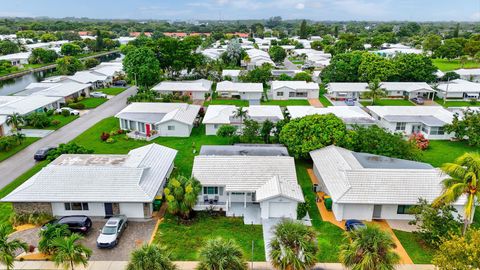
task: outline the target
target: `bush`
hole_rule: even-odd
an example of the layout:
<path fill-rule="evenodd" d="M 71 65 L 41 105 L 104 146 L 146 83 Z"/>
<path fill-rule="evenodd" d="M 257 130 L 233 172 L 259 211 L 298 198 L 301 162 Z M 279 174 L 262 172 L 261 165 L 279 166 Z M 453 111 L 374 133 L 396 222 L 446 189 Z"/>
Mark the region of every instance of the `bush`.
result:
<path fill-rule="evenodd" d="M 55 111 L 52 109 L 48 110 L 46 112 L 47 117 L 48 116 L 52 116 L 53 115 Z"/>
<path fill-rule="evenodd" d="M 310 204 L 307 198 L 305 198 L 305 202 L 301 203 L 300 202 L 297 206 L 297 219 L 300 220 L 304 218 L 307 214 L 310 208 Z"/>
<path fill-rule="evenodd" d="M 12 213 L 9 219 L 10 223 L 14 226 L 18 226 L 26 224 L 38 225 L 42 225 L 53 219 L 53 217 L 51 214 L 43 212 L 23 213 L 14 213 L 16 212 Z"/>
<path fill-rule="evenodd" d="M 54 126 L 58 126 L 61 122 L 59 120 L 55 119 L 51 121 L 51 125 Z"/>
<path fill-rule="evenodd" d="M 70 143 L 65 144 L 61 144 L 54 150 L 49 152 L 47 159 L 51 161 L 63 154 L 91 154 L 95 151 L 88 149 L 75 143 L 70 142 Z"/>
<path fill-rule="evenodd" d="M 62 110 L 61 113 L 62 116 L 66 117 L 70 116 L 70 112 L 67 110 Z"/>
<path fill-rule="evenodd" d="M 19 144 L 17 138 L 16 140 L 15 136 L 1 136 L 0 139 L 0 152 L 4 152 L 8 151 L 15 146 Z"/>
<path fill-rule="evenodd" d="M 118 135 L 124 134 L 124 130 L 122 129 L 118 129 L 116 132 L 117 136 Z"/>
<path fill-rule="evenodd" d="M 426 150 L 429 146 L 429 140 L 425 138 L 423 134 L 421 133 L 412 133 L 409 139 L 409 141 L 415 145 L 416 145 L 416 147 L 423 151 L 424 150 Z"/>
<path fill-rule="evenodd" d="M 69 106 L 70 108 L 80 110 L 85 109 L 85 104 L 81 103 L 73 103 L 69 104 Z"/>
<path fill-rule="evenodd" d="M 115 142 L 114 138 L 110 137 L 108 139 L 107 138 L 105 142 L 107 143 L 111 143 L 110 144 Z"/>
<path fill-rule="evenodd" d="M 25 118 L 27 125 L 32 126 L 36 128 L 44 128 L 50 125 L 50 120 L 46 113 L 42 112 L 35 112 L 30 114 Z"/>
<path fill-rule="evenodd" d="M 106 132 L 102 132 L 101 136 L 100 137 L 102 141 L 105 141 L 110 138 L 110 134 Z"/>
<path fill-rule="evenodd" d="M 475 98 L 471 98 L 470 100 L 469 98 L 469 103 L 472 105 L 476 105 L 477 101 L 477 99 Z"/>

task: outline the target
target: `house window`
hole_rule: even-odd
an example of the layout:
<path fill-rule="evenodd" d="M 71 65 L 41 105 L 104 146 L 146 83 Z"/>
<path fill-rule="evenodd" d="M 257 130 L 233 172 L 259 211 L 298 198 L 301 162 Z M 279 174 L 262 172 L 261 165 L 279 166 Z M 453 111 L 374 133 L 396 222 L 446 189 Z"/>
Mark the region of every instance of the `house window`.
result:
<path fill-rule="evenodd" d="M 424 133 L 428 133 L 428 128 L 426 126 L 422 126 L 422 130 Z"/>
<path fill-rule="evenodd" d="M 289 97 L 295 97 L 296 95 L 296 93 L 294 92 L 289 92 Z"/>
<path fill-rule="evenodd" d="M 411 205 L 398 205 L 397 208 L 397 214 L 409 214 L 409 209 L 413 206 Z"/>
<path fill-rule="evenodd" d="M 444 128 L 442 127 L 431 127 L 430 130 L 430 135 L 444 135 Z"/>
<path fill-rule="evenodd" d="M 141 133 L 145 133 L 145 123 L 138 123 L 139 125 L 139 130 Z"/>
<path fill-rule="evenodd" d="M 175 130 L 175 126 L 168 125 L 170 126 L 167 127 L 169 131 L 174 131 Z"/>
<path fill-rule="evenodd" d="M 285 94 L 282 92 L 277 92 L 277 96 L 283 96 Z"/>
<path fill-rule="evenodd" d="M 129 121 L 129 127 L 128 128 L 132 130 L 137 130 L 135 123 L 137 123 L 133 121 Z"/>
<path fill-rule="evenodd" d="M 74 202 L 64 203 L 65 209 L 65 210 L 72 211 L 87 211 L 89 210 L 89 206 L 88 203 Z"/>
<path fill-rule="evenodd" d="M 394 130 L 399 131 L 405 131 L 406 127 L 406 123 L 404 122 L 399 122 L 397 123 L 396 124 L 396 129 Z"/>
<path fill-rule="evenodd" d="M 218 187 L 203 187 L 203 194 L 210 195 L 218 195 Z"/>
<path fill-rule="evenodd" d="M 231 192 L 231 195 L 243 195 L 246 193 L 242 192 Z"/>
<path fill-rule="evenodd" d="M 219 124 L 215 124 L 213 125 L 214 129 L 218 129 L 220 125 Z"/>

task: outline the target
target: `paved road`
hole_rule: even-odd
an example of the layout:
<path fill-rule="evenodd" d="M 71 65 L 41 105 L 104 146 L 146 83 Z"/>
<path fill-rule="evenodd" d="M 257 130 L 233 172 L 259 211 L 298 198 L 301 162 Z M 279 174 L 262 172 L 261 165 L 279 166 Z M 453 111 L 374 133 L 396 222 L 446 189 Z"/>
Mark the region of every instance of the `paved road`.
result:
<path fill-rule="evenodd" d="M 114 115 L 126 106 L 126 99 L 128 97 L 136 92 L 136 87 L 131 87 L 93 110 L 47 136 L 37 141 L 8 159 L 0 163 L 0 188 L 2 188 L 35 165 L 33 157 L 34 154 L 39 148 L 47 146 L 55 146 L 61 143 L 65 143 L 70 141 L 89 128 L 101 120 Z"/>
<path fill-rule="evenodd" d="M 284 65 L 286 69 L 291 70 L 300 70 L 297 65 L 293 64 L 288 58 L 288 57 L 284 59 Z"/>

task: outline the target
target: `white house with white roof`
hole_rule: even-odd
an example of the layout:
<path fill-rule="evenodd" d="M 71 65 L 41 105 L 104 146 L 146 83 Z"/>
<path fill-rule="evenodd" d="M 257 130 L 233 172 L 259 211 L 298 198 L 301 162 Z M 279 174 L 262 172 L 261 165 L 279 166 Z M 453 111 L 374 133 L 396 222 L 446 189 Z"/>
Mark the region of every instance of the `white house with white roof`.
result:
<path fill-rule="evenodd" d="M 28 64 L 28 60 L 31 54 L 30 52 L 21 52 L 17 53 L 4 55 L 0 55 L 0 61 L 3 60 L 10 62 L 12 65 L 13 66 L 20 66 L 26 64 Z"/>
<path fill-rule="evenodd" d="M 330 98 L 334 100 L 338 100 L 353 99 L 357 100 L 361 98 L 361 97 L 365 92 L 369 91 L 367 83 L 359 82 L 332 82 L 327 85 L 327 93 Z"/>
<path fill-rule="evenodd" d="M 193 128 L 195 120 L 200 110 L 200 105 L 193 105 L 185 103 L 160 103 L 154 102 L 152 103 L 142 102 L 140 103 L 132 103 L 114 116 L 120 120 L 120 129 L 132 131 L 128 135 L 134 138 L 151 140 L 157 137 L 189 137 Z"/>
<path fill-rule="evenodd" d="M 223 48 L 208 48 L 200 51 L 205 56 L 213 60 L 216 60 L 220 58 L 222 54 L 227 50 Z"/>
<path fill-rule="evenodd" d="M 277 100 L 301 99 L 305 99 L 318 98 L 319 96 L 319 85 L 313 82 L 299 81 L 271 81 L 271 89 L 272 99 Z"/>
<path fill-rule="evenodd" d="M 480 83 L 480 68 L 469 69 L 465 69 L 461 68 L 463 69 L 459 69 L 452 71 L 460 75 L 460 79 L 461 79 L 473 82 Z"/>
<path fill-rule="evenodd" d="M 421 97 L 425 99 L 433 99 L 436 91 L 432 88 L 425 82 L 381 82 L 380 87 L 386 91 L 388 97 L 393 98 L 400 98 L 398 97 L 404 98 L 413 99 L 411 98 Z"/>
<path fill-rule="evenodd" d="M 436 140 L 446 140 L 452 138 L 453 134 L 446 133 L 444 130 L 444 125 L 451 124 L 454 114 L 440 106 L 366 106 L 371 115 L 378 121 L 378 125 L 392 132 L 399 132 L 408 136 L 414 133 L 422 133 L 427 139 Z"/>
<path fill-rule="evenodd" d="M 134 149 L 125 155 L 71 154 L 64 154 L 53 161 L 1 200 L 3 202 L 11 202 L 15 212 L 20 213 L 45 212 L 55 216 L 76 215 L 86 215 L 92 217 L 108 217 L 121 214 L 125 215 L 130 219 L 146 219 L 151 218 L 153 210 L 153 200 L 162 196 L 164 186 L 174 167 L 174 161 L 177 151 L 173 149 L 156 144 L 149 145 Z"/>
<path fill-rule="evenodd" d="M 242 70 L 235 70 L 229 69 L 226 69 L 222 70 L 222 78 L 224 79 L 229 78 L 234 82 L 238 82 L 240 74 L 241 74 Z"/>
<path fill-rule="evenodd" d="M 249 63 L 243 63 L 246 65 L 249 70 L 254 68 L 257 67 L 261 66 L 266 63 L 275 66 L 275 63 L 271 60 L 270 55 L 266 52 L 262 50 L 258 49 L 250 49 L 246 51 L 246 52 L 250 59 Z"/>
<path fill-rule="evenodd" d="M 242 100 L 248 100 L 251 104 L 255 104 L 259 105 L 262 97 L 263 91 L 263 83 L 243 83 L 227 81 L 223 81 L 218 83 L 217 82 L 216 91 L 219 97 L 232 98 L 238 98 Z"/>
<path fill-rule="evenodd" d="M 361 108 L 357 106 L 331 106 L 322 108 L 318 108 L 311 106 L 287 106 L 287 109 L 290 115 L 291 119 L 300 118 L 304 117 L 308 115 L 322 115 L 331 113 L 340 118 L 349 128 L 353 125 L 367 126 L 376 124 L 375 119 Z"/>
<path fill-rule="evenodd" d="M 90 69 L 86 71 L 81 71 L 77 72 L 73 75 L 69 76 L 59 75 L 61 76 L 54 76 L 46 78 L 42 83 L 55 83 L 74 82 L 84 84 L 91 84 L 93 89 L 100 88 L 106 86 L 110 82 L 109 76 L 103 74 L 97 73 L 92 72 Z"/>
<path fill-rule="evenodd" d="M 235 116 L 238 109 L 235 105 L 209 105 L 202 122 L 205 126 L 206 130 L 206 135 L 215 135 L 220 127 L 224 125 L 232 125 L 241 128 L 242 124 L 242 120 Z M 284 119 L 280 106 L 270 105 L 254 105 L 247 107 L 242 107 L 247 113 L 246 118 L 262 123 L 266 120 L 268 120 L 275 123 L 279 121 Z"/>
<path fill-rule="evenodd" d="M 212 81 L 201 79 L 199 80 L 187 81 L 167 81 L 161 82 L 151 89 L 158 92 L 161 94 L 187 95 L 193 100 L 205 100 L 205 95 L 211 93 Z"/>
<path fill-rule="evenodd" d="M 50 83 L 46 82 L 34 83 L 29 84 L 24 90 L 15 94 L 17 96 L 27 96 L 31 95 L 38 96 L 59 97 L 61 98 L 60 102 L 66 105 L 67 100 L 82 96 L 88 97 L 91 89 L 91 84 L 86 84 L 69 81 L 60 83 Z"/>
<path fill-rule="evenodd" d="M 437 91 L 437 95 L 439 98 L 454 99 L 462 99 L 466 100 L 473 99 L 480 99 L 480 83 L 471 82 L 466 80 L 460 79 L 456 79 L 449 82 L 441 83 L 436 87 Z"/>

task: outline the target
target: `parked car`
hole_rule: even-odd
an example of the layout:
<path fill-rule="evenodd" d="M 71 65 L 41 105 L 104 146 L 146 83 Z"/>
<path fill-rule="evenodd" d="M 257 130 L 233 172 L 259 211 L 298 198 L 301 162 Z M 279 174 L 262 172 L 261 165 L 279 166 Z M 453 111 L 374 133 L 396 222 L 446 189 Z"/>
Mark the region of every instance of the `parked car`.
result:
<path fill-rule="evenodd" d="M 346 220 L 345 225 L 345 227 L 347 231 L 351 231 L 365 228 L 367 226 L 364 223 L 358 220 L 352 219 L 348 220 Z"/>
<path fill-rule="evenodd" d="M 348 106 L 354 106 L 355 104 L 355 100 L 351 98 L 347 98 L 349 99 L 345 99 L 345 104 Z"/>
<path fill-rule="evenodd" d="M 118 243 L 119 239 L 125 230 L 128 225 L 127 218 L 125 215 L 119 215 L 110 217 L 102 229 L 101 228 L 100 234 L 97 239 L 97 248 L 111 248 L 115 247 Z"/>
<path fill-rule="evenodd" d="M 101 92 L 91 92 L 90 95 L 91 97 L 96 98 L 107 98 L 107 95 Z"/>
<path fill-rule="evenodd" d="M 118 80 L 114 82 L 113 85 L 116 86 L 120 86 L 124 87 L 127 86 L 127 82 L 124 80 Z"/>
<path fill-rule="evenodd" d="M 417 104 L 422 105 L 424 104 L 424 99 L 421 97 L 416 97 L 412 99 L 413 102 Z"/>
<path fill-rule="evenodd" d="M 69 111 L 70 115 L 79 115 L 79 111 L 68 107 L 63 107 L 58 109 L 57 109 L 54 111 L 58 114 L 59 114 L 63 113 L 61 112 L 65 110 Z"/>
<path fill-rule="evenodd" d="M 37 161 L 42 161 L 46 159 L 48 155 L 49 152 L 56 149 L 56 147 L 44 147 L 37 150 L 34 155 L 34 159 Z"/>
<path fill-rule="evenodd" d="M 70 216 L 65 216 L 58 219 L 53 220 L 47 223 L 48 224 L 66 224 L 71 232 L 74 232 L 84 234 L 88 233 L 92 226 L 92 222 L 90 218 L 86 216 L 82 215 L 74 215 Z M 45 230 L 46 228 L 46 224 L 40 229 Z"/>

